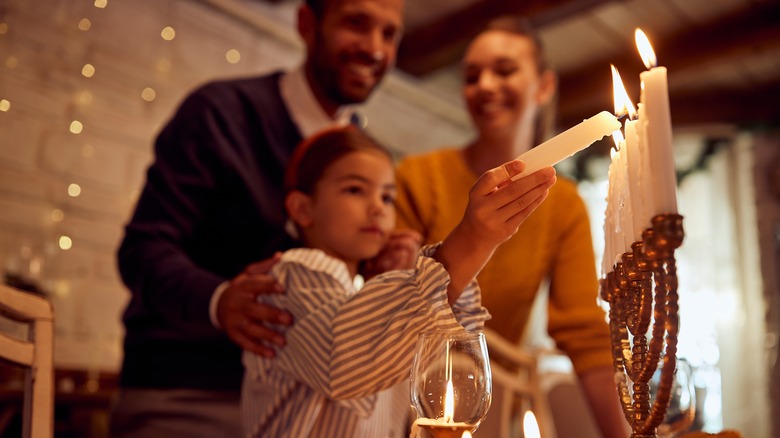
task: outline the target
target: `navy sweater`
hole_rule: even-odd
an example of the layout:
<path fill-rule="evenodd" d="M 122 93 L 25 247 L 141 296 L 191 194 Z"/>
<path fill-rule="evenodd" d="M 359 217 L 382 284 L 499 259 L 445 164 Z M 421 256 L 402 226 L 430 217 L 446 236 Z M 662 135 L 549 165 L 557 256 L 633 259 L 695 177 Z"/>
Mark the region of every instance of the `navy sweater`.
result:
<path fill-rule="evenodd" d="M 148 170 L 147 181 L 118 252 L 119 273 L 133 295 L 123 316 L 126 329 L 121 384 L 126 387 L 161 388 L 240 389 L 243 372 L 240 349 L 211 324 L 208 312 L 211 295 L 220 283 L 235 276 L 248 264 L 294 246 L 282 228 L 285 218 L 282 186 L 285 165 L 292 151 L 301 140 L 301 134 L 293 123 L 280 95 L 278 72 L 264 77 L 214 82 L 200 88 L 187 97 L 173 117 L 158 136 L 155 147 L 155 160 Z"/>

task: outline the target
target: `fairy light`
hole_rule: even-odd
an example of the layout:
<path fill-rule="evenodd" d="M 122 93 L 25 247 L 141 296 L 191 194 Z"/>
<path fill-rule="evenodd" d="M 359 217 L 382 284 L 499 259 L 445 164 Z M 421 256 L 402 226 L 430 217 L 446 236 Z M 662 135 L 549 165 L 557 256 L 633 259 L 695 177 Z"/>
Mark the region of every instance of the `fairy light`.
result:
<path fill-rule="evenodd" d="M 149 102 L 153 101 L 156 97 L 156 93 L 155 90 L 149 87 L 147 87 L 141 92 L 141 96 L 143 100 Z"/>
<path fill-rule="evenodd" d="M 97 8 L 102 8 L 100 9 L 107 7 L 108 1 L 106 0 L 95 0 L 94 5 Z"/>
<path fill-rule="evenodd" d="M 83 66 L 82 70 L 82 74 L 84 77 L 91 78 L 95 73 L 95 67 L 91 64 L 88 63 Z"/>
<path fill-rule="evenodd" d="M 161 36 L 164 40 L 169 41 L 173 40 L 175 37 L 175 31 L 172 27 L 168 26 L 168 27 L 163 28 L 161 32 Z"/>
<path fill-rule="evenodd" d="M 83 125 L 80 121 L 76 120 L 73 120 L 70 125 L 69 131 L 74 134 L 79 134 L 81 133 L 83 129 Z"/>
<path fill-rule="evenodd" d="M 8 24 L 4 22 L 0 22 L 0 35 L 5 35 L 8 31 Z"/>
<path fill-rule="evenodd" d="M 91 21 L 87 18 L 83 18 L 79 21 L 78 25 L 78 29 L 84 31 L 88 31 L 91 27 Z"/>
<path fill-rule="evenodd" d="M 71 249 L 73 244 L 72 240 L 69 236 L 65 235 L 60 235 L 58 241 L 59 248 L 65 251 Z"/>
<path fill-rule="evenodd" d="M 226 59 L 229 63 L 234 64 L 235 64 L 239 62 L 241 58 L 240 52 L 235 49 L 231 49 L 226 52 Z"/>
<path fill-rule="evenodd" d="M 171 69 L 171 62 L 167 59 L 163 58 L 159 60 L 158 61 L 156 65 L 157 70 L 161 73 L 168 73 Z"/>
<path fill-rule="evenodd" d="M 14 56 L 9 56 L 6 60 L 5 64 L 8 69 L 13 69 L 17 67 L 18 65 L 18 59 Z"/>
<path fill-rule="evenodd" d="M 62 210 L 58 209 L 53 209 L 50 214 L 51 220 L 56 223 L 61 222 L 64 218 L 64 213 Z"/>
<path fill-rule="evenodd" d="M 11 106 L 11 102 L 6 99 L 0 99 L 0 111 L 5 112 L 9 111 Z"/>
<path fill-rule="evenodd" d="M 78 197 L 81 193 L 81 186 L 75 183 L 71 183 L 68 187 L 67 191 L 69 196 L 74 197 Z"/>
<path fill-rule="evenodd" d="M 87 90 L 83 90 L 78 93 L 77 98 L 77 102 L 85 105 L 91 103 L 93 99 L 93 96 L 91 92 Z"/>

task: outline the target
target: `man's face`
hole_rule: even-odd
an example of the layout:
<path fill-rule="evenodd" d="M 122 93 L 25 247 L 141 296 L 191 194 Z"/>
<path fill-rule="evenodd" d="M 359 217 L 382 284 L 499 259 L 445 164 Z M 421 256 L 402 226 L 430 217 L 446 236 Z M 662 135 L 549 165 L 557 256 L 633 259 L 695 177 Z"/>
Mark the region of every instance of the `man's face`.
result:
<path fill-rule="evenodd" d="M 301 29 L 309 51 L 307 69 L 314 93 L 327 110 L 346 104 L 360 103 L 366 100 L 388 70 L 394 64 L 402 27 L 403 0 L 332 0 L 326 4 L 322 18 L 310 17 L 311 29 Z"/>

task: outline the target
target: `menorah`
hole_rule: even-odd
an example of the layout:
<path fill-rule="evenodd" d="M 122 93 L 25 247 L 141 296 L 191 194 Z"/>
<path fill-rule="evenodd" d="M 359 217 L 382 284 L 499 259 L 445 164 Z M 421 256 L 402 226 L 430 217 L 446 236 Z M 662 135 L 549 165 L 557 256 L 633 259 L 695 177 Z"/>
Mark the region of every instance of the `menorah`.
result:
<path fill-rule="evenodd" d="M 652 226 L 642 231 L 642 240 L 632 243 L 630 252 L 623 253 L 601 284 L 601 298 L 610 304 L 609 321 L 617 389 L 625 416 L 632 429 L 632 438 L 648 438 L 657 436 L 657 427 L 661 424 L 668 409 L 676 364 L 677 338 L 679 323 L 679 314 L 675 260 L 675 251 L 682 243 L 684 236 L 681 216 L 677 214 L 660 214 L 652 218 Z M 651 404 L 649 381 L 657 370 L 662 350 L 664 353 L 660 381 Z M 649 341 L 647 335 L 652 323 L 651 337 Z M 628 379 L 632 385 L 630 392 Z"/>

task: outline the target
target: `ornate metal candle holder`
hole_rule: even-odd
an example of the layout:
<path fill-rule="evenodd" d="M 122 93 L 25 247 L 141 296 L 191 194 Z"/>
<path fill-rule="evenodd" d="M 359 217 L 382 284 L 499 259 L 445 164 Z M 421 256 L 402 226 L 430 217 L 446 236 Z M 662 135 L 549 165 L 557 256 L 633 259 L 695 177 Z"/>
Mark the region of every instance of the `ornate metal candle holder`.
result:
<path fill-rule="evenodd" d="M 677 281 L 674 252 L 681 245 L 684 235 L 681 216 L 676 214 L 661 214 L 652 218 L 652 227 L 642 232 L 642 241 L 633 243 L 631 252 L 624 253 L 601 284 L 601 298 L 610 303 L 609 318 L 616 384 L 625 416 L 632 429 L 632 438 L 657 437 L 656 429 L 662 422 L 669 404 L 676 363 L 677 339 L 679 320 Z M 651 403 L 649 382 L 657 369 L 664 345 L 665 349 L 660 379 L 653 403 Z M 652 322 L 652 330 L 649 342 L 647 336 Z M 629 392 L 629 378 L 633 387 Z"/>

